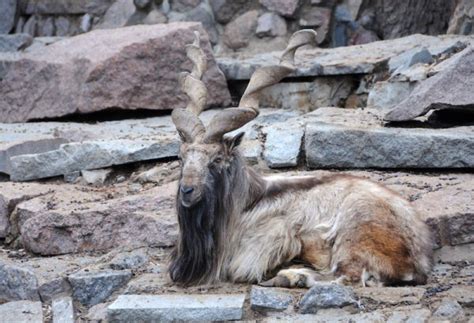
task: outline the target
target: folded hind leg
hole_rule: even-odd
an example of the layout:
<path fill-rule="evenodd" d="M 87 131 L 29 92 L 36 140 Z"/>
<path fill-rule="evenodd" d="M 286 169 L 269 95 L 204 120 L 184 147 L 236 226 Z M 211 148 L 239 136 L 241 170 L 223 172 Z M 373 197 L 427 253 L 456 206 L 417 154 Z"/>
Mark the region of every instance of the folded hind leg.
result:
<path fill-rule="evenodd" d="M 307 234 L 301 238 L 301 252 L 298 258 L 311 265 L 314 269 L 310 268 L 288 268 L 279 271 L 275 277 L 260 284 L 261 286 L 274 287 L 298 287 L 302 288 L 305 287 L 309 288 L 321 281 L 328 281 L 334 276 L 328 271 L 331 257 L 331 251 L 325 241 L 320 238 L 317 234 Z"/>
<path fill-rule="evenodd" d="M 414 267 L 414 261 L 411 257 L 405 241 L 402 237 L 398 235 L 388 226 L 384 223 L 371 223 L 368 222 L 359 224 L 351 230 L 348 230 L 337 238 L 333 247 L 332 270 L 336 276 L 339 283 L 360 284 L 363 286 L 382 286 L 385 284 L 389 285 L 395 283 L 406 282 L 414 280 L 416 275 Z"/>

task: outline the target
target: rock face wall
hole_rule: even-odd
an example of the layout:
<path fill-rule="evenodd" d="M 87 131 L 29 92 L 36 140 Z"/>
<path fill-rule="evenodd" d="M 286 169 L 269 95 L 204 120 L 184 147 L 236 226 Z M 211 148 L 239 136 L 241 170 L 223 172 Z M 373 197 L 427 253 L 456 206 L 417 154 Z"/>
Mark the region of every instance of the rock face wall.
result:
<path fill-rule="evenodd" d="M 258 52 L 280 49 L 284 48 L 287 38 L 295 31 L 303 28 L 314 28 L 318 33 L 318 43 L 324 47 L 331 47 L 366 43 L 381 39 L 391 39 L 416 33 L 435 35 L 446 33 L 473 34 L 474 4 L 469 0 L 409 0 L 405 1 L 359 0 L 235 0 L 95 0 L 85 1 L 63 0 L 7 0 L 0 3 L 0 33 L 27 33 L 35 37 L 72 36 L 95 29 L 115 28 L 139 24 L 153 24 L 183 21 L 201 22 L 217 52 L 249 51 Z"/>

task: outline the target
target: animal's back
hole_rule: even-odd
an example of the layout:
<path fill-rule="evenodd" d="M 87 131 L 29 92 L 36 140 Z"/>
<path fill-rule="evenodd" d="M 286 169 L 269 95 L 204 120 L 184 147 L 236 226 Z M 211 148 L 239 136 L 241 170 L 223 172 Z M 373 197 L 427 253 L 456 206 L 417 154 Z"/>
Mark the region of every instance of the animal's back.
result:
<path fill-rule="evenodd" d="M 242 235 L 238 238 L 240 247 L 230 267 L 234 277 L 238 280 L 261 280 L 265 272 L 295 258 L 299 258 L 309 263 L 316 269 L 324 271 L 331 271 L 337 276 L 350 282 L 397 284 L 410 282 L 423 283 L 431 266 L 431 243 L 430 232 L 408 201 L 385 187 L 365 179 L 349 176 L 336 176 L 322 178 L 306 177 L 288 179 L 270 179 L 266 185 L 282 187 L 265 198 L 251 211 L 242 214 Z"/>

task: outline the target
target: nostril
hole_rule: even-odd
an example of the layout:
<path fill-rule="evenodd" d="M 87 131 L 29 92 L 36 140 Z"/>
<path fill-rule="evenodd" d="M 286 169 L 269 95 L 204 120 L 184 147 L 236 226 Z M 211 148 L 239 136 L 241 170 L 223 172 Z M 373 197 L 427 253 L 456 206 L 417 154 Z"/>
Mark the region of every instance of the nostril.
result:
<path fill-rule="evenodd" d="M 181 186 L 180 189 L 183 194 L 191 194 L 189 193 L 193 192 L 194 188 L 190 186 Z"/>

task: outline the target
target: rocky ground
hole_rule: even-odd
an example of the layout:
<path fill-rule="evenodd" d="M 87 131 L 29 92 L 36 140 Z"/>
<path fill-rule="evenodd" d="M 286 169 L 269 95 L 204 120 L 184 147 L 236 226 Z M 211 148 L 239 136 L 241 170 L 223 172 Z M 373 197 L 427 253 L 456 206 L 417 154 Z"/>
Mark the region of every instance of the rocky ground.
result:
<path fill-rule="evenodd" d="M 10 223 L 15 229 L 10 231 L 0 252 L 0 272 L 2 276 L 0 299 L 9 302 L 0 306 L 1 315 L 13 314 L 11 307 L 29 311 L 28 320 L 37 321 L 42 314 L 45 321 L 51 320 L 53 315 L 67 315 L 67 302 L 72 302 L 76 319 L 84 321 L 107 320 L 107 307 L 113 320 L 130 321 L 134 314 L 127 306 L 134 302 L 141 305 L 146 299 L 123 300 L 114 306 L 109 306 L 119 297 L 132 297 L 126 295 L 176 295 L 170 307 L 180 300 L 182 294 L 227 295 L 230 308 L 220 309 L 222 300 L 207 300 L 205 313 L 210 317 L 271 321 L 277 320 L 326 321 L 417 321 L 435 320 L 468 321 L 474 314 L 474 251 L 472 223 L 474 175 L 448 172 L 438 173 L 416 173 L 377 171 L 349 171 L 348 173 L 369 178 L 382 183 L 406 196 L 420 209 L 438 234 L 435 267 L 427 285 L 414 287 L 380 288 L 344 287 L 341 293 L 334 284 L 321 291 L 297 289 L 289 290 L 234 284 L 180 288 L 171 284 L 166 273 L 167 259 L 176 234 L 173 203 L 176 179 L 179 171 L 177 161 L 116 169 L 105 178 L 97 171 L 79 177 L 74 184 L 67 184 L 58 179 L 37 183 L 22 183 L 2 182 L 0 196 L 10 213 Z M 305 173 L 319 176 L 330 171 L 284 171 L 289 175 Z M 41 304 L 42 311 L 34 311 L 36 304 Z M 325 292 L 328 299 L 321 300 Z"/>
<path fill-rule="evenodd" d="M 246 1 L 91 1 L 89 8 L 72 1 L 55 0 L 39 4 L 24 0 L 18 8 L 15 1 L 7 1 L 11 11 L 0 10 L 0 32 L 10 32 L 13 27 L 36 36 L 50 33 L 47 27 L 53 24 L 53 35 L 87 32 L 73 38 L 34 38 L 23 34 L 0 37 L 0 271 L 0 320 L 5 322 L 146 321 L 161 312 L 164 318 L 263 321 L 420 322 L 431 321 L 474 322 L 474 90 L 474 37 L 459 35 L 428 36 L 418 34 L 392 39 L 418 30 L 433 35 L 449 25 L 453 32 L 468 35 L 472 26 L 472 5 L 467 1 L 456 2 L 455 11 L 440 12 L 438 1 L 432 1 L 421 17 L 415 9 L 406 19 L 383 21 L 386 13 L 407 12 L 405 7 L 348 0 L 339 5 L 332 1 L 304 1 L 296 11 L 297 1 L 260 0 L 256 9 Z M 178 72 L 192 68 L 184 49 L 198 30 L 201 35 L 201 45 L 209 59 L 204 81 L 209 91 L 209 109 L 200 116 L 206 125 L 219 108 L 236 106 L 255 68 L 276 64 L 281 53 L 267 50 L 284 48 L 271 41 L 284 43 L 291 30 L 314 26 L 324 38 L 318 40 L 323 47 L 333 42 L 349 43 L 348 36 L 361 38 L 349 47 L 302 49 L 296 53 L 296 71 L 279 84 L 263 90 L 260 116 L 239 130 L 246 133 L 240 149 L 249 164 L 266 174 L 323 176 L 329 172 L 350 173 L 385 184 L 412 201 L 436 236 L 435 267 L 426 286 L 388 288 L 344 287 L 323 283 L 309 290 L 287 290 L 235 284 L 181 288 L 170 284 L 166 273 L 167 259 L 178 234 L 173 201 L 180 169 L 177 159 L 180 140 L 170 119 L 170 109 L 186 106 L 188 99 L 179 89 Z M 171 23 L 102 30 L 146 21 Z M 427 18 L 440 17 L 433 30 L 424 30 Z M 205 23 L 210 7 L 219 24 Z M 376 32 L 384 37 L 382 41 L 367 40 Z M 369 28 L 367 16 L 380 22 Z M 202 21 L 202 25 L 182 20 Z"/>

